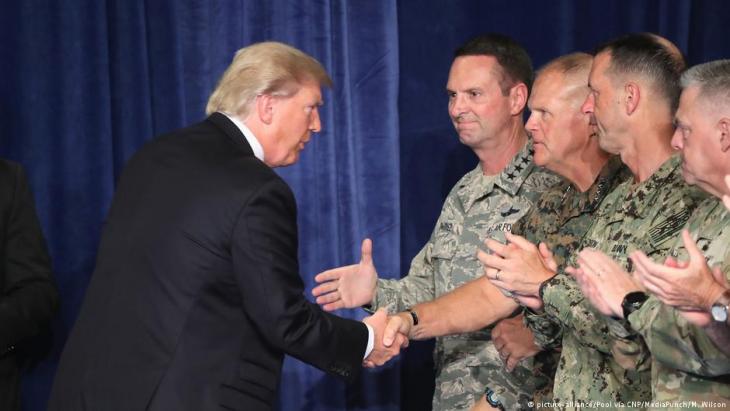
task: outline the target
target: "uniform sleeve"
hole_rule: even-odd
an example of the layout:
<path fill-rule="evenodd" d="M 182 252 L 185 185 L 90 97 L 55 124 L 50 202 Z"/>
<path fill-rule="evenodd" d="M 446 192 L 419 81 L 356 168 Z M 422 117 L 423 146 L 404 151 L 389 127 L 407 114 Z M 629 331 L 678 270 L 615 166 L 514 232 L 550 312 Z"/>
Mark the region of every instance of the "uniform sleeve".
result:
<path fill-rule="evenodd" d="M 648 359 L 648 352 L 642 339 L 634 332 L 627 331 L 624 335 L 612 331 L 611 320 L 595 310 L 590 303 L 584 297 L 576 281 L 567 275 L 559 274 L 551 280 L 544 288 L 543 296 L 545 307 L 545 312 L 557 319 L 564 329 L 571 329 L 572 333 L 581 344 L 607 354 L 614 354 L 617 347 L 638 358 Z"/>
<path fill-rule="evenodd" d="M 525 324 L 533 332 L 535 340 L 535 344 L 544 350 L 557 348 L 562 345 L 563 329 L 561 323 L 557 319 L 546 313 L 536 313 L 529 310 L 525 310 Z"/>
<path fill-rule="evenodd" d="M 263 185 L 243 208 L 233 233 L 232 250 L 234 269 L 242 296 L 242 301 L 246 314 L 254 323 L 265 340 L 274 347 L 303 361 L 348 380 L 352 380 L 359 374 L 368 338 L 368 331 L 363 323 L 341 318 L 325 312 L 304 297 L 304 285 L 299 274 L 297 249 L 298 245 L 295 202 L 291 191 L 282 180 L 275 179 Z"/>
<path fill-rule="evenodd" d="M 407 275 L 399 280 L 388 280 L 382 279 L 378 281 L 376 294 L 372 303 L 373 308 L 387 307 L 390 313 L 402 311 L 419 303 L 433 300 L 436 296 L 435 291 L 436 277 L 440 268 L 451 264 L 458 247 L 459 228 L 463 222 L 463 212 L 455 204 L 456 193 L 452 190 L 445 202 L 438 220 L 429 240 L 412 261 Z"/>
<path fill-rule="evenodd" d="M 686 372 L 708 377 L 714 377 L 730 373 L 730 357 L 717 348 L 704 330 L 690 323 L 673 308 L 662 303 L 653 296 L 645 302 L 641 308 L 629 316 L 629 321 L 633 329 L 637 330 L 645 339 L 655 359 L 669 367 Z"/>
<path fill-rule="evenodd" d="M 18 165 L 12 168 L 12 177 L 7 180 L 13 187 L 3 191 L 12 195 L 6 215 L 1 216 L 5 219 L 3 260 L 5 277 L 0 296 L 0 355 L 13 350 L 15 345 L 26 339 L 35 335 L 49 322 L 57 310 L 59 302 L 58 292 L 52 276 L 50 260 L 37 216 L 32 196 L 24 173 Z"/>
<path fill-rule="evenodd" d="M 429 240 L 412 261 L 408 274 L 403 278 L 398 280 L 386 279 L 382 279 L 378 280 L 376 295 L 372 303 L 373 309 L 387 307 L 390 313 L 400 312 L 419 303 L 429 301 L 435 299 L 434 268 L 431 258 L 431 254 L 433 247 L 433 241 Z"/>

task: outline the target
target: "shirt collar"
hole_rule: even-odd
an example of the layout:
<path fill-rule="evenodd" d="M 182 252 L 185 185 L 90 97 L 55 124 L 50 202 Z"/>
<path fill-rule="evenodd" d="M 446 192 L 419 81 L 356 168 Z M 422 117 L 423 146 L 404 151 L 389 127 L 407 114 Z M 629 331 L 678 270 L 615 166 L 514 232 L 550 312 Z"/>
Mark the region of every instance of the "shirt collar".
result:
<path fill-rule="evenodd" d="M 264 152 L 262 146 L 253 133 L 246 125 L 235 116 L 224 112 L 220 112 L 224 115 L 236 125 L 244 136 L 251 148 L 253 152 L 254 156 L 263 162 L 264 160 Z"/>

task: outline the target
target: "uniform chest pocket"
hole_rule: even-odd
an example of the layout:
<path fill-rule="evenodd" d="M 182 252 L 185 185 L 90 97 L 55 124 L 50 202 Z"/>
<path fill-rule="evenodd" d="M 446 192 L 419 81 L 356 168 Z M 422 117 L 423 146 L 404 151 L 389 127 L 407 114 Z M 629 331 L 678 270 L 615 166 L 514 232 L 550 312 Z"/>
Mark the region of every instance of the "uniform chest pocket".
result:
<path fill-rule="evenodd" d="M 439 230 L 435 235 L 435 237 L 431 251 L 431 257 L 435 259 L 452 260 L 457 250 L 458 238 L 461 226 L 456 223 L 448 221 L 440 222 Z"/>

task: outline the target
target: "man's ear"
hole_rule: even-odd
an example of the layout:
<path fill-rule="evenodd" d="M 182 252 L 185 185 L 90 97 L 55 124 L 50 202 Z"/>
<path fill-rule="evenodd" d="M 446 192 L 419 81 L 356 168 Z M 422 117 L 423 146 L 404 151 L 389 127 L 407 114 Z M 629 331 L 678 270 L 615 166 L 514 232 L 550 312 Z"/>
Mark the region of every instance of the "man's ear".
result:
<path fill-rule="evenodd" d="M 720 132 L 720 140 L 721 148 L 722 152 L 728 152 L 730 149 L 730 118 L 724 117 L 718 121 L 717 127 Z"/>
<path fill-rule="evenodd" d="M 626 114 L 630 116 L 634 113 L 638 106 L 641 98 L 640 91 L 638 84 L 631 82 L 625 84 L 624 89 L 624 99 L 625 110 Z"/>
<path fill-rule="evenodd" d="M 255 104 L 256 112 L 261 122 L 268 125 L 273 121 L 274 106 L 276 101 L 274 97 L 270 95 L 266 94 L 261 94 L 256 97 Z"/>
<path fill-rule="evenodd" d="M 527 102 L 528 97 L 528 93 L 527 86 L 523 83 L 519 83 L 510 89 L 510 113 L 513 115 L 517 115 L 521 113 L 524 109 Z"/>

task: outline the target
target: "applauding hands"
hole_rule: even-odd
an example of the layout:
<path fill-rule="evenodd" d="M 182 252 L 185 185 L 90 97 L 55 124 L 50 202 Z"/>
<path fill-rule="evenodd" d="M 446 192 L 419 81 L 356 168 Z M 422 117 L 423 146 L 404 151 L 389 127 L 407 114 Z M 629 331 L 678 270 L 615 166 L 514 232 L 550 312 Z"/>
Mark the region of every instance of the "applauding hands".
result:
<path fill-rule="evenodd" d="M 539 297 L 539 288 L 542 283 L 556 274 L 557 265 L 550 250 L 544 243 L 536 246 L 521 236 L 506 232 L 507 244 L 502 244 L 496 241 L 489 239 L 485 241 L 486 246 L 491 250 L 493 254 L 488 254 L 480 250 L 477 256 L 484 266 L 487 278 L 497 287 L 507 294 L 518 300 L 520 304 L 535 309 L 542 309 L 542 302 Z"/>

